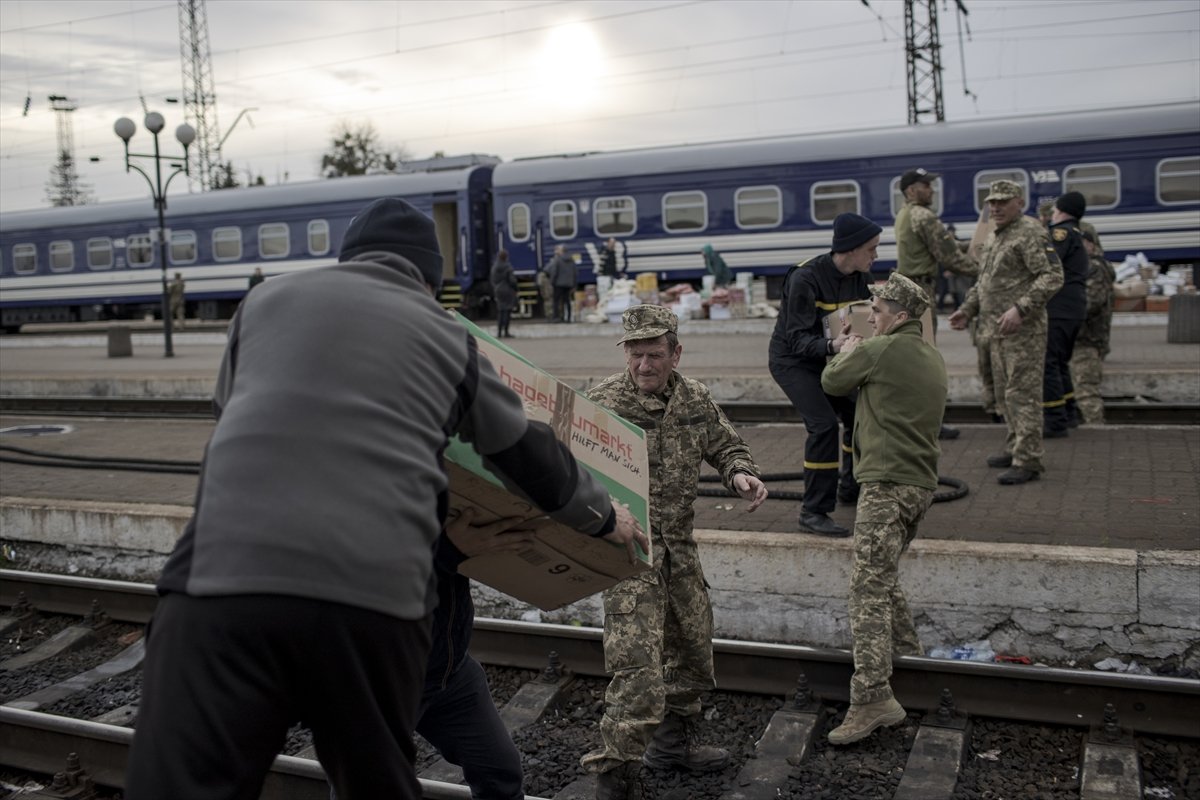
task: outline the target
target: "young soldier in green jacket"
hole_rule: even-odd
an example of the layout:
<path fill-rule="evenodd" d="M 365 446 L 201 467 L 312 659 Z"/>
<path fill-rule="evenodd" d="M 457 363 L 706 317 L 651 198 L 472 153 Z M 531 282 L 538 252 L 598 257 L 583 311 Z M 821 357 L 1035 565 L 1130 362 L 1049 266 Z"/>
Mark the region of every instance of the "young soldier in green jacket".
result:
<path fill-rule="evenodd" d="M 861 486 L 854 529 L 854 557 L 849 604 L 855 670 L 851 680 L 851 706 L 842 724 L 827 736 L 836 745 L 858 741 L 879 727 L 899 724 L 907 715 L 889 688 L 893 653 L 918 655 L 922 653 L 912 617 L 898 578 L 898 560 L 916 535 L 918 525 L 928 509 L 937 486 L 938 434 L 947 392 L 947 376 L 941 354 L 923 340 L 920 317 L 928 305 L 928 296 L 916 283 L 895 272 L 882 287 L 874 288 L 870 319 L 876 335 L 868 340 L 853 335 L 822 373 L 822 388 L 831 395 L 846 395 L 858 389 L 852 445 L 855 477 Z"/>

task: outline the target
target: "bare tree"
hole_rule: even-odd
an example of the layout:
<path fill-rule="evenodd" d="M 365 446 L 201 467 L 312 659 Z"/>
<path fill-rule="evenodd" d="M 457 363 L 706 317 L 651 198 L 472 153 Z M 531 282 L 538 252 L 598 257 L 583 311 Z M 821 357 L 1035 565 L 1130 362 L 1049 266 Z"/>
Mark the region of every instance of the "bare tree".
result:
<path fill-rule="evenodd" d="M 388 149 L 380 143 L 379 136 L 373 125 L 368 122 L 352 128 L 348 122 L 343 121 L 335 125 L 329 151 L 322 156 L 321 167 L 323 176 L 328 178 L 384 172 L 393 172 L 409 155 L 403 147 Z"/>

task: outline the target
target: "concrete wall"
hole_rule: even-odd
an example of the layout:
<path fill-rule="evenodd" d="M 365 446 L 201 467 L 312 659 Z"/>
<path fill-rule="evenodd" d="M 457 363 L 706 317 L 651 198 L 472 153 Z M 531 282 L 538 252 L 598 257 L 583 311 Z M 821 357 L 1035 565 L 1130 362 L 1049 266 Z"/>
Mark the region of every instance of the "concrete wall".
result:
<path fill-rule="evenodd" d="M 1111 655 L 1155 664 L 1163 660 L 1200 670 L 1200 553 L 1193 551 L 1151 551 L 917 540 L 901 562 L 901 578 L 926 649 L 988 638 L 995 652 L 1060 663 L 1089 664 Z M 852 562 L 851 541 L 781 533 L 746 534 L 701 529 L 696 535 L 710 588 L 718 637 L 847 648 L 850 644 L 846 595 Z M 107 574 L 129 580 L 153 580 L 191 513 L 188 507 L 90 503 L 0 498 L 0 521 L 5 553 L 14 568 Z M 599 626 L 603 621 L 598 596 L 552 612 L 542 612 L 478 584 L 475 592 L 479 615 Z"/>

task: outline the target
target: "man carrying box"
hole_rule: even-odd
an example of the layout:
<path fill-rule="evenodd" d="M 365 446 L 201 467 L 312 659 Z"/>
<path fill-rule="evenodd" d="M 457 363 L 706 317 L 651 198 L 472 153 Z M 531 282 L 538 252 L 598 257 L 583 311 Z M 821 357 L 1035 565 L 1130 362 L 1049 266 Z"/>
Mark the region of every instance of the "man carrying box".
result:
<path fill-rule="evenodd" d="M 701 695 L 714 687 L 711 608 L 692 527 L 701 464 L 706 461 L 719 472 L 725 486 L 750 502 L 747 511 L 754 511 L 768 496 L 748 447 L 724 415 L 705 386 L 676 372 L 682 351 L 677 335 L 677 317 L 668 308 L 641 304 L 623 312 L 623 344 L 628 369 L 604 380 L 587 393 L 588 397 L 646 431 L 650 477 L 650 520 L 654 562 L 651 570 L 626 579 L 604 593 L 604 645 L 606 668 L 612 674 L 600 727 L 602 746 L 581 758 L 589 772 L 599 773 L 596 797 L 601 800 L 640 798 L 640 766 L 707 772 L 724 768 L 730 759 L 727 751 L 696 742 Z"/>
<path fill-rule="evenodd" d="M 388 198 L 371 203 L 350 223 L 337 264 L 274 278 L 247 295 L 235 315 L 213 397 L 218 419 L 203 461 L 194 512 L 157 585 L 161 595 L 147 639 L 142 700 L 128 768 L 126 798 L 175 798 L 256 797 L 291 724 L 303 719 L 312 730 L 321 763 L 340 798 L 420 798 L 412 737 L 430 645 L 430 614 L 436 601 L 433 548 L 448 509 L 448 482 L 442 455 L 452 434 L 469 442 L 494 473 L 556 520 L 581 532 L 628 546 L 649 544 L 628 510 L 617 504 L 545 425 L 528 420 L 521 399 L 502 382 L 465 329 L 446 314 L 434 298 L 444 269 L 433 221 L 403 200 Z"/>

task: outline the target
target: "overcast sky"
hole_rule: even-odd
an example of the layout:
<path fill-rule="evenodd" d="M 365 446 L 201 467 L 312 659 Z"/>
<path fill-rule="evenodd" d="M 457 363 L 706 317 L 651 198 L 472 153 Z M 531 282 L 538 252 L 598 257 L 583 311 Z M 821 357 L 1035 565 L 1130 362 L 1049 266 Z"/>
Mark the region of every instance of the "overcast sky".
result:
<path fill-rule="evenodd" d="M 223 160 L 270 183 L 314 180 L 336 125 L 372 123 L 384 145 L 405 148 L 413 158 L 481 152 L 503 158 L 904 124 L 908 121 L 902 0 L 712 0 L 595 0 L 584 2 L 445 0 L 207 0 L 207 18 Z M 172 132 L 183 121 L 182 84 L 177 3 L 170 0 L 0 0 L 0 212 L 48 205 L 46 187 L 56 155 L 56 119 L 47 96 L 64 95 L 78 106 L 71 116 L 79 174 L 99 202 L 150 196 L 144 180 L 123 170 L 122 147 L 111 126 L 116 118 L 129 115 L 140 127 L 132 148 L 144 153 L 153 147 L 142 125 L 142 102 L 167 117 L 163 152 L 177 151 Z M 938 3 L 947 121 L 1200 99 L 1200 3 L 1195 0 L 964 0 L 969 15 L 960 21 L 953 4 Z M 181 178 L 171 185 L 171 194 L 188 190 Z"/>

